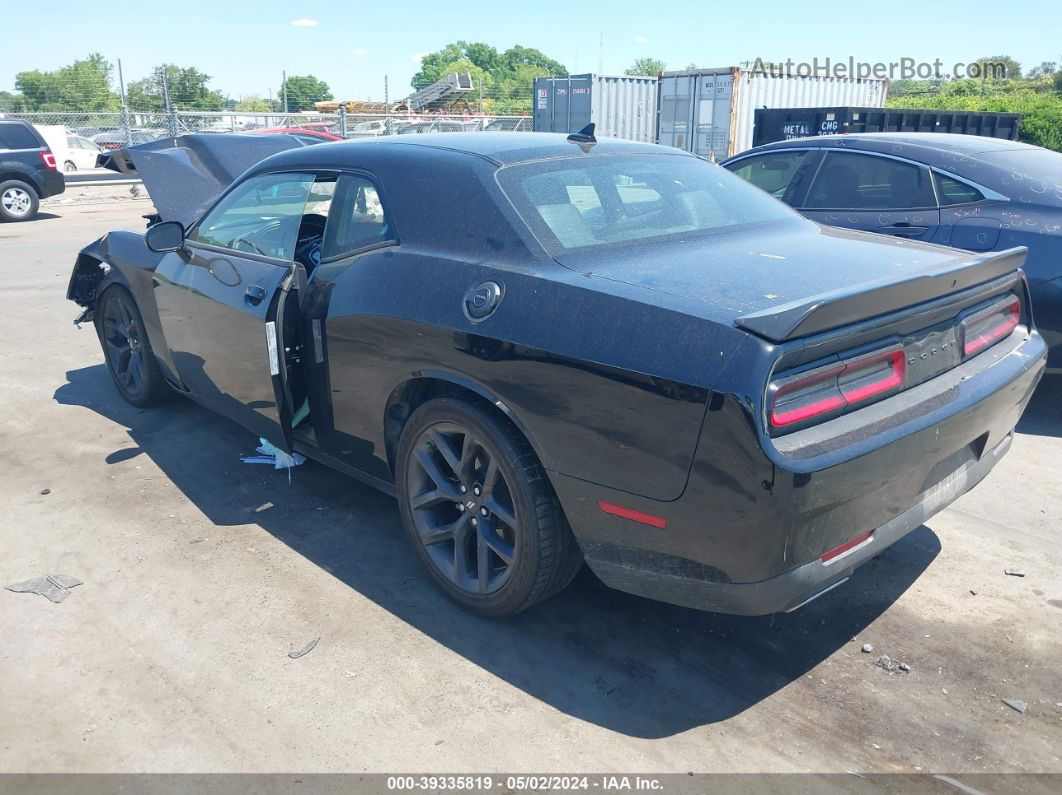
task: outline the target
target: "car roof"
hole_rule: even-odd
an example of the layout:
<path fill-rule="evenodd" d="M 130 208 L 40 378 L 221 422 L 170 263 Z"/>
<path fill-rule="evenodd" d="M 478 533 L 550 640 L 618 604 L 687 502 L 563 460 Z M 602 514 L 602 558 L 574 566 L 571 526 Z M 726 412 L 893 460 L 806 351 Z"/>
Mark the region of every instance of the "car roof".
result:
<path fill-rule="evenodd" d="M 603 154 L 666 154 L 692 156 L 685 152 L 668 147 L 610 138 L 603 138 L 592 144 L 582 144 L 568 140 L 564 134 L 543 133 L 487 132 L 469 132 L 406 134 L 331 143 L 315 147 L 315 159 L 328 158 L 340 167 L 354 146 L 363 147 L 371 146 L 392 148 L 423 147 L 483 157 L 499 165 L 530 161 L 569 157 L 582 153 Z M 290 159 L 294 161 L 306 157 L 300 149 L 278 154 L 270 159 L 271 165 L 280 165 Z"/>
<path fill-rule="evenodd" d="M 754 151 L 788 148 L 802 148 L 810 145 L 826 148 L 842 147 L 872 151 L 889 151 L 898 146 L 915 148 L 927 152 L 967 155 L 1008 150 L 1024 150 L 1041 148 L 1028 144 L 1004 139 L 955 133 L 882 132 L 878 133 L 859 133 L 816 136 L 775 142 L 756 147 Z M 748 155 L 747 151 L 737 156 Z"/>

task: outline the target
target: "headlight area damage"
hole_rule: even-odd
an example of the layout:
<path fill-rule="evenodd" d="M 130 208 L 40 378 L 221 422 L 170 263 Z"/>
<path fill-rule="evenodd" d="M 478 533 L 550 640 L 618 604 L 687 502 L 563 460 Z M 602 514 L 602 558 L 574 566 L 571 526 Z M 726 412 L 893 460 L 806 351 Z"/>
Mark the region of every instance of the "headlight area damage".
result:
<path fill-rule="evenodd" d="M 187 228 L 212 204 L 218 199 L 243 172 L 274 154 L 308 145 L 291 135 L 204 135 L 188 134 L 103 153 L 98 156 L 97 165 L 127 176 L 135 176 L 141 179 L 155 207 L 155 213 L 145 216 L 148 225 L 162 221 L 178 221 Z M 130 289 L 141 281 L 136 271 L 153 271 L 161 255 L 148 250 L 141 235 L 125 232 L 112 232 L 81 249 L 67 288 L 67 298 L 86 309 L 73 321 L 77 324 L 93 321 L 96 299 L 114 281 Z"/>

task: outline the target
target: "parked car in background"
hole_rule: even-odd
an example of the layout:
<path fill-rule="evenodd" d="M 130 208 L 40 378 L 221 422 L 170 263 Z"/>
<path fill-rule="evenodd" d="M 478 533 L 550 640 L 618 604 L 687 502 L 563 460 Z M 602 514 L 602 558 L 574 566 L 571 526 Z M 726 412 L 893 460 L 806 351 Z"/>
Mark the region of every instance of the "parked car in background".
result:
<path fill-rule="evenodd" d="M 243 134 L 252 134 L 256 135 L 265 134 L 273 135 L 278 134 L 286 134 L 294 136 L 299 139 L 301 143 L 310 144 L 344 140 L 339 136 L 326 132 L 298 127 L 292 128 L 276 127 L 278 128 L 258 128 L 250 130 L 246 130 Z"/>
<path fill-rule="evenodd" d="M 432 580 L 459 604 L 488 617 L 513 614 L 565 588 L 585 560 L 607 585 L 658 599 L 719 612 L 760 614 L 791 610 L 843 583 L 855 569 L 913 530 L 982 479 L 1010 448 L 1014 427 L 1043 372 L 1044 344 L 1031 323 L 1021 249 L 977 254 L 815 224 L 721 168 L 677 149 L 595 137 L 589 129 L 577 135 L 523 133 L 410 135 L 280 150 L 223 183 L 214 164 L 233 164 L 271 140 L 249 136 L 190 136 L 167 156 L 163 142 L 118 153 L 139 172 L 161 216 L 144 234 L 116 230 L 85 247 L 75 261 L 66 296 L 83 307 L 78 322 L 94 321 L 113 386 L 134 406 L 149 406 L 176 389 L 284 450 L 299 452 L 396 496 L 407 537 Z M 214 149 L 210 157 L 189 158 L 190 148 Z M 445 200 L 424 185 L 446 185 Z M 198 165 L 207 173 L 174 179 Z"/>
<path fill-rule="evenodd" d="M 98 134 L 92 137 L 92 141 L 105 150 L 112 151 L 123 148 L 129 145 L 137 145 L 157 140 L 166 136 L 166 131 L 153 129 L 131 129 L 127 140 L 126 132 L 120 129 Z"/>
<path fill-rule="evenodd" d="M 1029 280 L 1036 323 L 1051 349 L 1047 371 L 1062 374 L 1062 154 L 1016 141 L 959 134 L 931 133 L 867 133 L 823 136 L 776 142 L 752 149 L 725 161 L 721 164 L 819 223 L 946 245 L 981 253 L 1028 246 L 1025 268 Z"/>
<path fill-rule="evenodd" d="M 38 131 L 25 121 L 0 119 L 0 221 L 22 221 L 32 219 L 38 211 L 40 199 L 63 193 L 65 189 L 65 180 L 58 168 L 54 154 Z"/>
<path fill-rule="evenodd" d="M 68 152 L 63 165 L 63 171 L 69 172 L 92 169 L 96 168 L 98 156 L 103 150 L 100 146 L 89 139 L 78 135 L 67 135 Z"/>

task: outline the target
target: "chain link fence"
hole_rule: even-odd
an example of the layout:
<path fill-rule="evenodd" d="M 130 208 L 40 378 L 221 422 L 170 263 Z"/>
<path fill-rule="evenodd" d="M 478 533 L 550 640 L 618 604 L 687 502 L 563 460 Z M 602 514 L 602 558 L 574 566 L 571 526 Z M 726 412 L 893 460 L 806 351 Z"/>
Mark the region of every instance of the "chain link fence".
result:
<path fill-rule="evenodd" d="M 318 133 L 349 139 L 408 133 L 495 131 L 532 131 L 531 116 L 496 116 L 472 114 L 410 113 L 349 113 L 341 109 L 336 113 L 253 113 L 233 111 L 203 112 L 174 111 L 166 112 L 56 112 L 4 113 L 0 116 L 25 120 L 35 125 L 62 126 L 70 133 L 92 140 L 105 149 L 114 149 L 187 133 L 216 134 L 278 131 Z"/>

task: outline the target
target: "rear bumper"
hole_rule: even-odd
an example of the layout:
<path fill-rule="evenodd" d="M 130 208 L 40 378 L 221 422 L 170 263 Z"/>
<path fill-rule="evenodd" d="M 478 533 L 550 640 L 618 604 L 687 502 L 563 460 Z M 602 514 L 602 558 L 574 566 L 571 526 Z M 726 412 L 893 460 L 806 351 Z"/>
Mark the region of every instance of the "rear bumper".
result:
<path fill-rule="evenodd" d="M 1046 346 L 1039 334 L 1022 332 L 962 366 L 890 400 L 837 420 L 831 435 L 783 450 L 766 450 L 752 429 L 754 421 L 746 403 L 729 396 L 708 414 L 685 493 L 673 502 L 652 501 L 551 473 L 551 478 L 590 567 L 607 585 L 662 601 L 720 612 L 754 615 L 790 610 L 846 580 L 856 567 L 909 533 L 985 477 L 1010 447 L 1014 428 L 1044 371 Z M 664 527 L 603 514 L 598 501 L 607 501 L 665 521 Z M 821 556 L 871 529 L 870 539 L 824 563 Z"/>
<path fill-rule="evenodd" d="M 61 194 L 65 191 L 65 178 L 62 172 L 57 170 L 44 170 L 40 172 L 40 176 L 42 187 L 40 198 L 46 198 Z"/>
<path fill-rule="evenodd" d="M 904 537 L 983 479 L 1010 447 L 1014 434 L 1009 434 L 994 449 L 984 454 L 980 460 L 965 465 L 927 492 L 920 501 L 899 515 L 874 530 L 869 539 L 827 562 L 817 559 L 760 582 L 748 583 L 721 583 L 650 570 L 630 568 L 613 560 L 599 559 L 591 564 L 596 574 L 609 586 L 646 597 L 687 607 L 731 614 L 760 615 L 794 610 L 847 581 L 856 568 Z"/>

